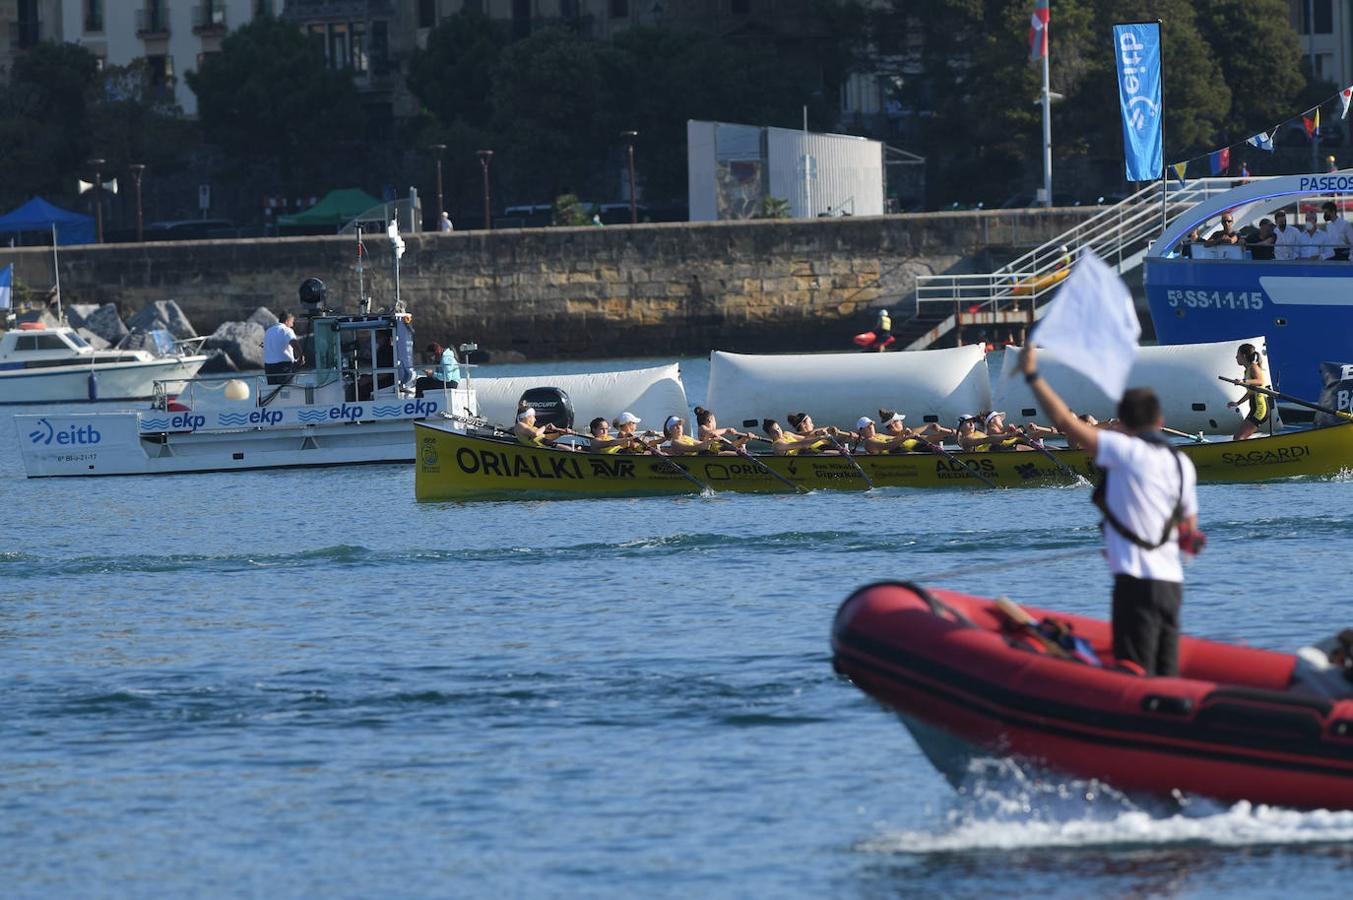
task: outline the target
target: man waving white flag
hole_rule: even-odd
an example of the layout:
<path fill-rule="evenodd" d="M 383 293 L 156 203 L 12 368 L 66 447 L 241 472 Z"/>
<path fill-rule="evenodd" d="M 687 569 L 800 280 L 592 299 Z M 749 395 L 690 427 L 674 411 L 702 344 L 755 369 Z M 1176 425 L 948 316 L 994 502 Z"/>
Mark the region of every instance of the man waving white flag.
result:
<path fill-rule="evenodd" d="M 1072 273 L 1063 283 L 1056 297 L 1029 337 L 1029 341 L 1052 352 L 1060 363 L 1084 375 L 1101 388 L 1108 397 L 1116 402 L 1123 395 L 1137 352 L 1137 344 L 1141 331 L 1131 294 L 1120 278 L 1092 252 L 1084 250 L 1074 265 Z"/>

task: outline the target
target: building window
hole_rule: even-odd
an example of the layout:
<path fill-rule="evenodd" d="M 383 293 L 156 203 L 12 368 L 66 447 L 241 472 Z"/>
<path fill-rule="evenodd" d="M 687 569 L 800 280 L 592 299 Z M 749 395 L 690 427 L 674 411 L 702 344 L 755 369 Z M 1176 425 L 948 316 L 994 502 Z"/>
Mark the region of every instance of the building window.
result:
<path fill-rule="evenodd" d="M 102 32 L 104 28 L 104 15 L 103 0 L 85 0 L 84 32 Z"/>
<path fill-rule="evenodd" d="M 515 39 L 521 39 L 527 37 L 531 30 L 531 0 L 513 0 L 512 7 L 512 34 Z"/>
<path fill-rule="evenodd" d="M 18 48 L 32 47 L 41 41 L 41 23 L 38 15 L 37 0 L 19 0 L 17 11 L 17 26 L 15 38 Z"/>
<path fill-rule="evenodd" d="M 561 18 L 568 19 L 576 19 L 579 15 L 578 0 L 560 0 L 559 6 Z"/>
<path fill-rule="evenodd" d="M 730 10 L 732 14 L 739 15 L 746 15 L 750 13 L 750 0 L 730 0 Z"/>
<path fill-rule="evenodd" d="M 352 67 L 357 73 L 366 74 L 369 70 L 369 63 L 367 54 L 366 35 L 366 26 L 364 22 L 356 22 L 351 24 L 351 61 Z"/>
<path fill-rule="evenodd" d="M 349 67 L 350 61 L 347 24 L 337 23 L 330 25 L 329 40 L 329 55 L 328 59 L 330 68 L 337 69 L 344 69 Z"/>
<path fill-rule="evenodd" d="M 171 86 L 174 78 L 174 72 L 172 55 L 148 55 L 146 59 L 148 78 L 149 83 L 152 87 L 161 88 Z"/>
<path fill-rule="evenodd" d="M 483 10 L 482 0 L 463 0 L 462 7 L 462 11 L 471 13 L 482 14 Z"/>
<path fill-rule="evenodd" d="M 1307 35 L 1311 33 L 1311 17 L 1313 17 L 1315 34 L 1333 34 L 1333 7 L 1332 0 L 1297 0 L 1300 18 L 1299 34 Z"/>
<path fill-rule="evenodd" d="M 609 0 L 609 12 L 610 18 L 628 18 L 630 13 L 628 0 Z"/>
<path fill-rule="evenodd" d="M 383 20 L 371 21 L 370 46 L 370 63 L 372 72 L 377 75 L 385 74 L 389 68 L 388 53 L 388 23 Z"/>
<path fill-rule="evenodd" d="M 419 0 L 418 7 L 418 27 L 423 28 L 428 28 L 435 27 L 437 18 L 437 0 Z"/>

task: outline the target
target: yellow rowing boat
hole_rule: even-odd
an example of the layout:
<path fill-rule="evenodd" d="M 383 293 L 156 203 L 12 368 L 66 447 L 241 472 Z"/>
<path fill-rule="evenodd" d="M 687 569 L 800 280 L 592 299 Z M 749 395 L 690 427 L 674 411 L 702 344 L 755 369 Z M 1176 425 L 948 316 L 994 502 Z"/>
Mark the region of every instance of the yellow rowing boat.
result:
<path fill-rule="evenodd" d="M 839 456 L 757 456 L 751 460 L 737 456 L 689 456 L 672 459 L 643 455 L 611 455 L 524 446 L 513 440 L 464 434 L 435 422 L 415 422 L 417 453 L 415 487 L 418 500 L 568 496 L 632 496 L 692 493 L 698 490 L 688 475 L 715 490 L 762 493 L 789 492 L 781 477 L 804 489 L 863 490 L 869 486 L 849 459 Z M 1199 482 L 1248 482 L 1300 476 L 1330 476 L 1353 467 L 1353 427 L 1352 423 L 1237 442 L 1195 443 L 1179 447 L 1196 465 Z M 1001 487 L 1038 486 L 1068 483 L 1069 475 L 1040 452 L 953 453 L 948 456 L 925 452 L 853 457 L 876 487 L 986 487 L 977 474 Z M 1082 450 L 1049 449 L 1059 463 L 1087 480 L 1096 477 L 1097 469 Z"/>

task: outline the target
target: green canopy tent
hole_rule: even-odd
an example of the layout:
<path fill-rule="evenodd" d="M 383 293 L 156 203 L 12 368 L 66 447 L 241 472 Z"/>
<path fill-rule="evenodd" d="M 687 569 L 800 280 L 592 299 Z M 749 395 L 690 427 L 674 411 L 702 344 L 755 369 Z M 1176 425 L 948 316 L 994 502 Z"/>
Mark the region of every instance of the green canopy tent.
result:
<path fill-rule="evenodd" d="M 375 207 L 380 206 L 382 202 L 358 188 L 333 189 L 311 208 L 295 214 L 277 216 L 277 228 L 313 233 L 335 232 L 349 221 Z"/>

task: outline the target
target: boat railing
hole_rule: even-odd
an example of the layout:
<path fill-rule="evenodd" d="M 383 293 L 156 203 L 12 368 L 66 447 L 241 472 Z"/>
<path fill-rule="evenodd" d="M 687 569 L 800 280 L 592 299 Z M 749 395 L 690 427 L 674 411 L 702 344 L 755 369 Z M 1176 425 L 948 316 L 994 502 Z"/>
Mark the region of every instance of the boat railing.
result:
<path fill-rule="evenodd" d="M 1075 260 L 1090 251 L 1122 273 L 1137 267 L 1162 228 L 1192 207 L 1236 187 L 1237 181 L 1229 178 L 1203 178 L 1181 185 L 1171 182 L 1163 192 L 1159 184 L 1149 186 L 1089 218 L 990 273 L 932 275 L 917 277 L 917 317 L 940 311 L 950 311 L 950 316 L 906 348 L 923 349 L 952 329 L 966 323 L 1006 321 L 1011 313 L 1021 313 L 1029 323 L 1039 315 L 1040 303 L 1052 293 L 1063 278 L 1056 273 L 1074 266 Z"/>

